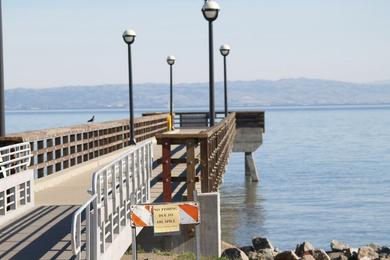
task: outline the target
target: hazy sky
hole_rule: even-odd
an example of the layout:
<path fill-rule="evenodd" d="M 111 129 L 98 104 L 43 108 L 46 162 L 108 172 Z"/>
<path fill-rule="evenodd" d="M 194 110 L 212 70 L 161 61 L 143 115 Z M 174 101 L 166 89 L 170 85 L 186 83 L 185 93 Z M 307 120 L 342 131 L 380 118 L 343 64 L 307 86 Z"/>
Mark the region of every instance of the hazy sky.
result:
<path fill-rule="evenodd" d="M 127 82 L 127 50 L 121 36 L 124 29 L 133 28 L 138 35 L 133 46 L 134 82 L 168 82 L 168 66 L 165 60 L 168 54 L 176 55 L 175 76 L 176 82 L 204 82 L 208 80 L 208 43 L 207 24 L 200 11 L 204 0 L 125 0 L 3 0 L 3 15 L 6 88 L 25 87 L 51 87 L 69 85 L 85 85 Z M 274 79 L 297 77 L 322 78 L 357 82 L 390 80 L 390 0 L 219 0 L 221 12 L 215 24 L 215 58 L 216 80 L 222 80 L 222 59 L 218 51 L 219 46 L 224 43 L 230 44 L 233 50 L 229 59 L 229 79 L 236 80 Z"/>

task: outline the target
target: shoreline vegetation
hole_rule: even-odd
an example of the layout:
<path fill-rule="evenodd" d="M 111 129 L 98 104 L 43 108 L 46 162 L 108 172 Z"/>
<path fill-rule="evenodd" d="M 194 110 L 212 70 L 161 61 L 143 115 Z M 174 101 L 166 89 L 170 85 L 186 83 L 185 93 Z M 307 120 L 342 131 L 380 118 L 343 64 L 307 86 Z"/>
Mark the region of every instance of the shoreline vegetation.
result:
<path fill-rule="evenodd" d="M 223 259 L 261 260 L 300 260 L 298 259 L 307 260 L 390 260 L 390 247 L 380 245 L 372 243 L 368 245 L 357 248 L 352 247 L 342 242 L 334 240 L 330 241 L 330 250 L 326 250 L 314 247 L 310 242 L 304 242 L 296 245 L 296 250 L 291 250 L 283 251 L 273 246 L 271 242 L 267 238 L 261 237 L 254 237 L 252 240 L 252 245 L 240 247 L 231 247 L 223 251 L 222 256 Z"/>

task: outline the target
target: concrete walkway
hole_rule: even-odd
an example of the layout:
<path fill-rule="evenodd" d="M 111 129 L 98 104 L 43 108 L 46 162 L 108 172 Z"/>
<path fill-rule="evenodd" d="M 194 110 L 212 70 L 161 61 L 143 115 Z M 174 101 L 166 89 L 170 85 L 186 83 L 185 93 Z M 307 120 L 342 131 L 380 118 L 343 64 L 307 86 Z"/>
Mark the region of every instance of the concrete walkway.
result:
<path fill-rule="evenodd" d="M 92 182 L 92 177 L 95 172 L 116 159 L 129 150 L 129 147 L 108 154 L 49 176 L 43 179 L 35 181 L 35 208 L 25 214 L 12 222 L 0 227 L 0 259 L 72 259 L 71 244 L 71 237 L 70 232 L 73 213 L 91 197 L 88 192 L 91 188 Z M 151 201 L 162 201 L 162 184 L 160 181 L 162 169 L 161 163 L 161 146 L 154 144 L 153 148 L 154 154 L 154 167 L 151 185 Z M 173 196 L 174 200 L 181 200 L 186 194 L 186 187 L 185 183 L 173 183 Z M 172 176 L 185 176 L 186 163 L 175 166 L 172 172 Z M 177 158 L 184 157 L 185 147 L 177 146 L 173 148 L 172 157 Z M 195 185 L 200 191 L 200 182 Z M 196 148 L 196 154 L 199 154 L 199 148 Z"/>
<path fill-rule="evenodd" d="M 94 159 L 87 162 L 67 169 L 39 180 L 35 181 L 35 202 L 37 206 L 68 205 L 83 205 L 91 196 L 88 191 L 91 189 L 93 174 L 106 165 L 118 158 L 129 150 L 129 146 L 122 149 L 100 157 Z"/>
<path fill-rule="evenodd" d="M 71 244 L 71 226 L 73 213 L 91 196 L 87 191 L 91 189 L 93 173 L 119 157 L 130 149 L 128 147 L 109 154 L 49 176 L 35 182 L 35 208 L 25 213 L 24 215 L 5 225 L 0 228 L 0 259 L 18 259 L 22 260 L 49 259 L 73 259 Z"/>
<path fill-rule="evenodd" d="M 78 206 L 40 206 L 28 212 L 23 217 L 19 218 L 0 229 L 0 259 L 30 260 L 41 259 L 72 259 L 71 242 L 70 234 L 71 220 L 73 213 L 77 210 Z"/>

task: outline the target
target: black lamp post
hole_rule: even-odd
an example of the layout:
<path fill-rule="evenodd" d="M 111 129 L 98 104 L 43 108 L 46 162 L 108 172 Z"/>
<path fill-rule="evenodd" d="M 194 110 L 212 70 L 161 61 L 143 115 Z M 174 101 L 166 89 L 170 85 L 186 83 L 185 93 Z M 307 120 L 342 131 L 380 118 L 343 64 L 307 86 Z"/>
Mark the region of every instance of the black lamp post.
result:
<path fill-rule="evenodd" d="M 220 7 L 216 1 L 212 0 L 207 0 L 203 6 L 202 11 L 205 18 L 209 23 L 209 98 L 209 102 L 210 126 L 213 126 L 215 123 L 215 105 L 214 100 L 215 102 L 214 93 L 214 66 L 213 43 L 213 26 L 212 22 L 216 20 L 218 16 Z"/>
<path fill-rule="evenodd" d="M 134 119 L 133 88 L 132 67 L 131 49 L 131 45 L 134 41 L 136 36 L 136 32 L 130 29 L 126 30 L 123 34 L 123 38 L 125 42 L 128 46 L 128 50 L 129 78 L 129 96 L 130 116 L 130 124 L 129 129 L 130 127 L 130 133 L 129 144 L 131 145 L 135 145 L 136 141 L 134 131 Z"/>
<path fill-rule="evenodd" d="M 4 93 L 4 76 L 3 57 L 3 42 L 2 23 L 2 5 L 1 0 L 0 1 L 0 136 L 5 136 L 5 112 Z"/>
<path fill-rule="evenodd" d="M 230 46 L 226 44 L 225 44 L 220 47 L 220 51 L 224 59 L 224 100 L 225 118 L 228 114 L 228 103 L 227 86 L 227 74 L 226 57 L 229 55 L 230 51 Z"/>
<path fill-rule="evenodd" d="M 167 57 L 167 62 L 170 67 L 170 108 L 171 126 L 171 131 L 173 128 L 173 66 L 175 62 L 176 58 L 172 55 Z"/>

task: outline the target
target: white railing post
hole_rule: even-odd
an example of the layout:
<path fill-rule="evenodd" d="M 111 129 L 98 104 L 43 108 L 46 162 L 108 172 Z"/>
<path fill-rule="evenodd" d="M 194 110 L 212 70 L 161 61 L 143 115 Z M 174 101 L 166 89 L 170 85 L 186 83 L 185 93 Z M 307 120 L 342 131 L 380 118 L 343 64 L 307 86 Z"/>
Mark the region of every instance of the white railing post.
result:
<path fill-rule="evenodd" d="M 32 192 L 33 178 L 33 171 L 28 169 L 30 164 L 31 156 L 30 145 L 27 141 L 26 143 L 20 143 L 3 147 L 0 148 L 0 225 L 10 220 L 28 210 L 34 206 L 34 197 Z"/>
<path fill-rule="evenodd" d="M 72 249 L 75 256 L 81 257 L 82 246 L 85 242 L 85 249 L 87 259 L 100 259 L 105 252 L 110 247 L 110 243 L 115 243 L 115 239 L 122 231 L 124 226 L 129 225 L 129 220 L 130 206 L 138 202 L 147 202 L 150 198 L 150 179 L 153 162 L 151 157 L 152 153 L 152 141 L 146 141 L 131 147 L 127 153 L 101 169 L 94 174 L 92 184 L 92 198 L 74 213 L 72 225 Z M 82 232 L 84 232 L 81 228 L 81 218 L 82 214 L 86 214 L 86 226 L 85 233 L 86 241 L 81 241 Z"/>

